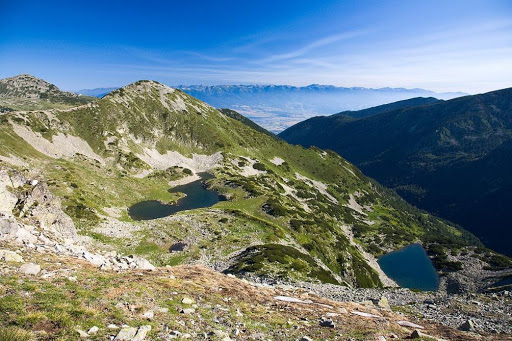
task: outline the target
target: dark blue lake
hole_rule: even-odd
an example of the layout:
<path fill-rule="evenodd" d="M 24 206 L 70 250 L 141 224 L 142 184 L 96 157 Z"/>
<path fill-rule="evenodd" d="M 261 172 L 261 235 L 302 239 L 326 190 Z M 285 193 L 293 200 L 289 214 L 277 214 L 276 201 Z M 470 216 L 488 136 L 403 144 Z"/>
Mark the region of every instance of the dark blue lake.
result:
<path fill-rule="evenodd" d="M 439 278 L 433 265 L 426 252 L 420 244 L 411 244 L 399 250 L 383 255 L 378 259 L 378 263 L 385 274 L 396 282 L 402 287 L 427 291 L 436 291 L 439 286 Z"/>
<path fill-rule="evenodd" d="M 174 204 L 165 204 L 156 200 L 152 200 L 140 202 L 133 205 L 128 209 L 128 213 L 133 220 L 150 220 L 165 217 L 181 211 L 194 209 L 212 206 L 220 200 L 219 194 L 215 191 L 205 188 L 203 181 L 213 178 L 213 175 L 206 173 L 200 173 L 201 179 L 184 185 L 177 186 L 169 190 L 169 192 L 174 193 L 180 192 L 186 194 L 186 196 L 180 199 Z"/>

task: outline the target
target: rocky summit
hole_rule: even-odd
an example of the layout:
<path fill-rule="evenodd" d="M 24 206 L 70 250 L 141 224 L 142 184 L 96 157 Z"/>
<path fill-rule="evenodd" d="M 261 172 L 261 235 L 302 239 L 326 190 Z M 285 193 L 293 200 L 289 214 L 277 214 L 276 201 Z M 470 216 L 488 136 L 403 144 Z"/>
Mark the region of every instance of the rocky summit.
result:
<path fill-rule="evenodd" d="M 495 260 L 508 258 L 483 247 L 477 237 L 457 226 L 411 206 L 391 191 L 361 173 L 356 167 L 332 151 L 292 146 L 234 112 L 218 110 L 185 93 L 153 81 L 139 81 L 115 90 L 102 98 L 62 108 L 61 102 L 33 102 L 30 110 L 13 109 L 0 114 L 0 278 L 0 340 L 67 340 L 71 339 L 158 340 L 180 339 L 245 340 L 380 340 L 414 338 L 456 340 L 508 339 L 511 332 L 510 294 L 506 288 L 512 269 L 492 267 Z M 422 245 L 440 278 L 438 292 L 419 292 L 400 287 L 379 268 L 377 258 L 415 242 Z M 137 204 L 148 210 L 159 210 L 173 204 L 180 207 L 186 192 L 189 199 L 202 198 L 187 186 L 202 180 L 202 188 L 217 193 L 219 200 L 166 215 L 150 211 L 143 220 L 135 217 L 130 209 Z M 23 104 L 32 88 L 10 82 L 9 96 Z"/>
<path fill-rule="evenodd" d="M 94 98 L 73 93 L 61 91 L 58 87 L 42 79 L 26 74 L 10 77 L 11 78 L 0 79 L 0 112 L 7 112 L 17 110 L 30 110 L 54 108 L 66 108 L 88 103 L 94 100 Z"/>

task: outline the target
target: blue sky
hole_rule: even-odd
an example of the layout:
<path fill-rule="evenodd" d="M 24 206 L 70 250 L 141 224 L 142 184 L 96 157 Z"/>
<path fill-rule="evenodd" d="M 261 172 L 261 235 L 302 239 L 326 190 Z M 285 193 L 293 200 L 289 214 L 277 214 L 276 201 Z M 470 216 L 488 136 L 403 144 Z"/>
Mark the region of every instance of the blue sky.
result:
<path fill-rule="evenodd" d="M 179 1 L 42 1 L 0 0 L 0 78 L 27 73 L 43 78 L 66 90 L 123 85 L 139 79 L 154 79 L 167 84 L 238 84 L 242 83 L 306 85 L 313 83 L 347 86 L 424 88 L 439 91 L 461 91 L 476 93 L 512 86 L 512 0 L 477 0 L 329 1 L 276 0 L 242 1 L 213 0 Z"/>

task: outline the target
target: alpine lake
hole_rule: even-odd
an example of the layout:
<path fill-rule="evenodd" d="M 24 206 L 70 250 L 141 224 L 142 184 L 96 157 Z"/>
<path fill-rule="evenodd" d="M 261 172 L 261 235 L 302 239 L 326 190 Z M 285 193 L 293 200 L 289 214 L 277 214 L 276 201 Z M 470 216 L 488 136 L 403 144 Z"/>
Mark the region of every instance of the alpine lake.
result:
<path fill-rule="evenodd" d="M 204 181 L 210 179 L 214 178 L 214 176 L 208 173 L 199 173 L 200 179 L 186 184 L 177 186 L 170 189 L 169 192 L 174 193 L 184 193 L 185 197 L 179 199 L 176 203 L 170 204 L 166 204 L 156 200 L 143 201 L 135 204 L 128 208 L 128 213 L 133 220 L 150 220 L 164 217 L 183 211 L 213 206 L 223 198 L 215 191 L 207 189 L 204 185 Z"/>
<path fill-rule="evenodd" d="M 378 259 L 378 263 L 385 274 L 402 287 L 426 291 L 436 291 L 439 286 L 439 277 L 431 261 L 426 252 L 420 244 L 411 244 L 399 250 L 383 255 Z"/>

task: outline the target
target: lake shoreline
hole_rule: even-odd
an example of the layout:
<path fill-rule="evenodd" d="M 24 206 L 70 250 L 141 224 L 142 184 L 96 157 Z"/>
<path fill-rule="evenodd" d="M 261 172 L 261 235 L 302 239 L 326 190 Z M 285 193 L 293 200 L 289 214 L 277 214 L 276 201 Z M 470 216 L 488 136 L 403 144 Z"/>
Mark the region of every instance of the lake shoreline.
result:
<path fill-rule="evenodd" d="M 168 185 L 172 188 L 178 186 L 185 185 L 198 180 L 203 179 L 197 174 L 193 174 L 177 180 L 169 181 Z"/>
<path fill-rule="evenodd" d="M 137 221 L 144 220 L 150 220 L 162 218 L 175 214 L 179 212 L 212 206 L 221 200 L 221 196 L 216 191 L 205 188 L 204 181 L 214 178 L 213 174 L 205 173 L 199 173 L 174 181 L 175 186 L 169 189 L 169 193 L 180 193 L 181 197 L 173 203 L 164 203 L 160 200 L 147 200 L 136 203 L 128 208 L 128 214 L 132 219 Z"/>

